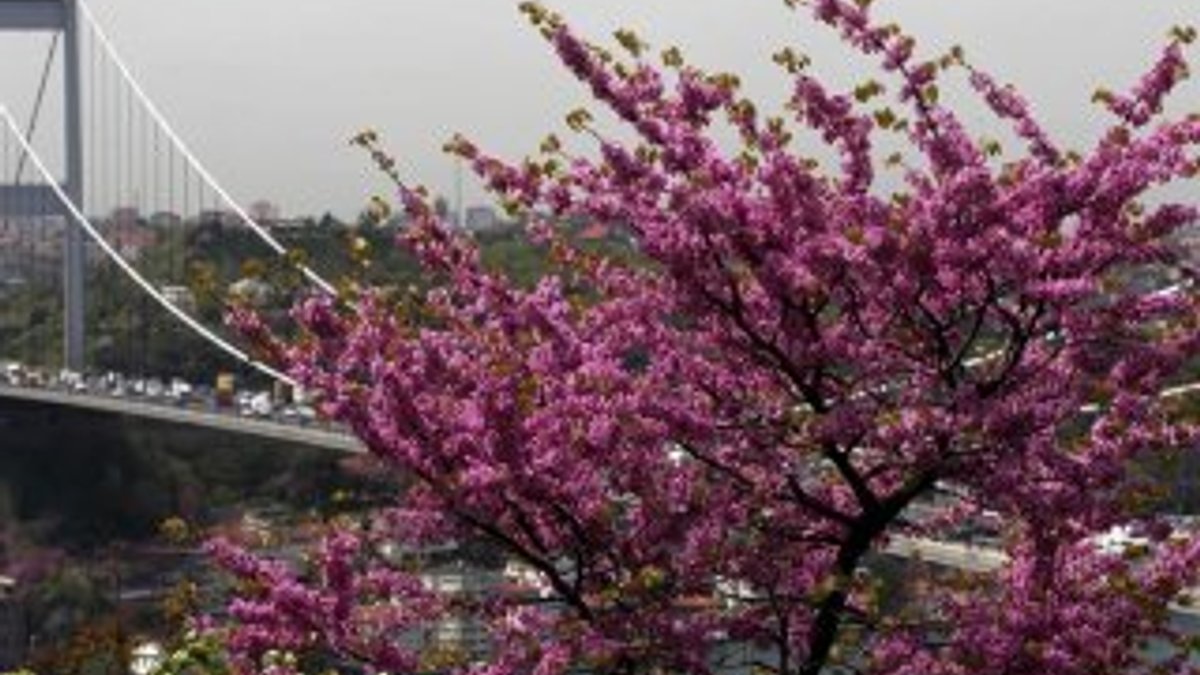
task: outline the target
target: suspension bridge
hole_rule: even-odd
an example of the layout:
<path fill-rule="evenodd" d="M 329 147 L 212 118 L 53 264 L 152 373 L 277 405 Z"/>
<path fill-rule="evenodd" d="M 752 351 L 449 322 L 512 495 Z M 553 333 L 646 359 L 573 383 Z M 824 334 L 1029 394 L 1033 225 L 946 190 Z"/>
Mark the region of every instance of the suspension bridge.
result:
<path fill-rule="evenodd" d="M 13 109 L 7 92 L 0 99 L 0 360 L 15 371 L 0 381 L 0 396 L 205 426 L 345 450 L 361 448 L 348 434 L 316 425 L 303 416 L 250 415 L 207 402 L 128 394 L 113 381 L 147 382 L 174 374 L 147 372 L 151 353 L 157 367 L 188 360 L 210 380 L 218 371 L 260 386 L 295 385 L 285 374 L 253 356 L 222 323 L 223 299 L 231 289 L 248 292 L 265 315 L 283 316 L 294 295 L 269 301 L 271 285 L 257 276 L 280 260 L 313 292 L 332 292 L 332 287 L 241 207 L 205 168 L 150 99 L 83 0 L 0 0 L 0 34 L 23 33 L 45 35 L 45 55 L 36 87 L 20 119 Z M 108 388 L 82 385 L 84 372 L 108 371 Z M 55 120 L 46 110 L 57 107 L 62 113 Z M 203 254 L 219 250 L 218 262 Z"/>

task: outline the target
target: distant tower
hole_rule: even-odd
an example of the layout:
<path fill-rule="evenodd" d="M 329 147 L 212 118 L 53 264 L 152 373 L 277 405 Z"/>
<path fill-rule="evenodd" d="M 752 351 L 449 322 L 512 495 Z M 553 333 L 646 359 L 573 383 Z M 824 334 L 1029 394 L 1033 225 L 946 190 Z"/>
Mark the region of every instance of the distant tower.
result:
<path fill-rule="evenodd" d="M 463 182 L 463 162 L 461 157 L 455 157 L 455 211 L 454 216 L 455 222 L 455 226 L 459 228 L 464 228 L 466 224 L 464 212 Z"/>
<path fill-rule="evenodd" d="M 62 185 L 69 198 L 82 208 L 84 191 L 81 125 L 81 82 L 77 0 L 0 0 L 0 31 L 39 32 L 59 32 L 63 43 L 64 115 L 66 175 Z M 64 366 L 81 372 L 85 365 L 85 308 L 84 300 L 85 248 L 84 233 L 62 204 L 58 204 L 66 219 L 63 258 L 64 317 Z M 0 195 L 14 198 L 0 200 L 5 205 L 38 203 L 51 198 L 44 189 L 28 188 L 30 194 L 22 199 L 15 196 L 26 189 L 16 186 L 0 186 Z"/>
<path fill-rule="evenodd" d="M 279 207 L 270 201 L 265 199 L 260 199 L 250 204 L 247 210 L 252 220 L 262 225 L 269 227 L 275 226 L 280 219 L 280 211 Z"/>

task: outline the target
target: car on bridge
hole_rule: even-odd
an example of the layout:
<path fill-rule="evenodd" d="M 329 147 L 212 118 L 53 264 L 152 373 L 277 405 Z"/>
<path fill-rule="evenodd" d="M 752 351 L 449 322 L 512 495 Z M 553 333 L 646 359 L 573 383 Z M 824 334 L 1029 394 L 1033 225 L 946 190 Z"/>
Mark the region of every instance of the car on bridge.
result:
<path fill-rule="evenodd" d="M 58 374 L 54 384 L 61 388 L 73 393 L 87 393 L 87 384 L 83 374 L 69 369 L 62 369 Z"/>
<path fill-rule="evenodd" d="M 5 382 L 12 386 L 24 386 L 25 376 L 25 370 L 22 364 L 18 362 L 10 362 L 5 364 L 4 372 Z"/>
<path fill-rule="evenodd" d="M 274 411 L 274 404 L 270 392 L 261 391 L 259 392 L 245 392 L 248 394 L 242 401 L 240 408 L 240 412 L 241 416 L 266 418 L 271 416 Z"/>
<path fill-rule="evenodd" d="M 193 388 L 191 384 L 177 377 L 171 379 L 167 386 L 165 395 L 168 400 L 178 405 L 186 405 L 191 398 L 193 393 Z"/>

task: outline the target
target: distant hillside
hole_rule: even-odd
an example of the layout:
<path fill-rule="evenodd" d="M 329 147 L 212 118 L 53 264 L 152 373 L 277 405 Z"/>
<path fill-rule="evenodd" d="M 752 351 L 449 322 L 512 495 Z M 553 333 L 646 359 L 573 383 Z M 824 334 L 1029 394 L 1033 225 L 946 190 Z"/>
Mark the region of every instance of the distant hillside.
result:
<path fill-rule="evenodd" d="M 0 523 L 22 529 L 25 536 L 39 544 L 81 552 L 118 540 L 135 541 L 153 536 L 162 520 L 175 515 L 197 523 L 208 522 L 230 508 L 273 504 L 301 510 L 322 507 L 334 492 L 352 483 L 338 470 L 339 454 L 213 431 L 46 406 L 0 401 Z"/>

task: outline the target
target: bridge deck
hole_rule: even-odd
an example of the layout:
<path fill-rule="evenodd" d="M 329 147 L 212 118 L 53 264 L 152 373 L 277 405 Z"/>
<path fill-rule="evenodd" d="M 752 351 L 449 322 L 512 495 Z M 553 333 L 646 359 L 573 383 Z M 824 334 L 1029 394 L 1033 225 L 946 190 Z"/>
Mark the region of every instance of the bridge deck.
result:
<path fill-rule="evenodd" d="M 945 567 L 981 574 L 993 572 L 1007 563 L 1008 557 L 1003 551 L 994 548 L 954 542 L 944 542 L 920 538 L 896 537 L 886 549 L 889 554 L 903 558 L 916 559 Z M 1188 604 L 1175 604 L 1170 607 L 1175 614 L 1192 618 L 1200 618 L 1200 588 L 1194 588 L 1186 594 Z"/>
<path fill-rule="evenodd" d="M 66 17 L 63 0 L 0 0 L 0 31 L 41 31 L 58 30 L 64 28 Z"/>
<path fill-rule="evenodd" d="M 125 398 L 114 398 L 54 390 L 20 387 L 0 384 L 0 399 L 21 400 L 158 420 L 173 423 L 214 429 L 264 438 L 293 442 L 305 445 L 353 453 L 363 452 L 364 448 L 358 439 L 348 434 L 313 427 L 295 426 L 259 419 L 249 418 L 230 413 L 213 412 Z"/>

